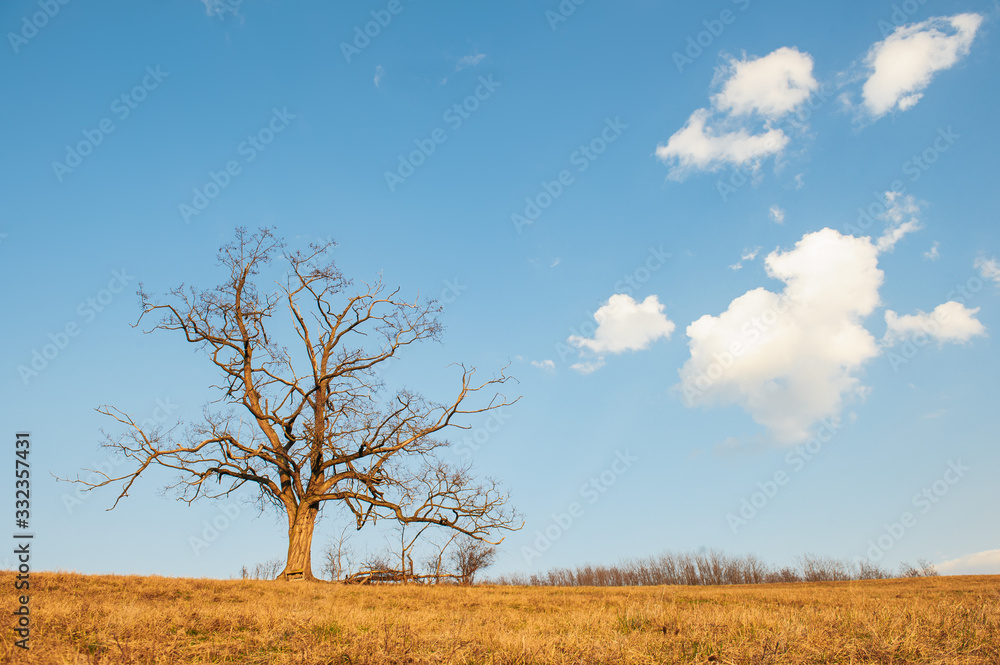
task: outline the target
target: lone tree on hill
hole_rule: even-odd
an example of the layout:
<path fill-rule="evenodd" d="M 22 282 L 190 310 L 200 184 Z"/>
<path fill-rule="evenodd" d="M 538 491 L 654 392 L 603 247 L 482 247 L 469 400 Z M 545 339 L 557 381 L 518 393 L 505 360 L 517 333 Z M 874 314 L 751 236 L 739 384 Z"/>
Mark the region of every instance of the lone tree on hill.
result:
<path fill-rule="evenodd" d="M 223 283 L 209 291 L 182 286 L 171 290 L 167 302 L 156 301 L 140 287 L 142 312 L 136 325 L 151 319 L 147 333 L 158 330 L 178 331 L 201 348 L 221 372 L 220 395 L 180 438 L 171 430 L 143 428 L 134 418 L 114 407 L 102 406 L 97 410 L 127 427 L 122 435 L 107 435 L 104 444 L 131 463 L 126 474 L 91 483 L 78 480 L 90 490 L 112 484 L 121 489 L 112 509 L 125 497 L 142 473 L 157 464 L 180 474 L 172 485 L 188 503 L 201 497 L 222 498 L 248 485 L 256 490 L 262 506 L 270 504 L 288 516 L 287 562 L 277 579 L 315 579 L 310 565 L 314 528 L 322 506 L 330 501 L 353 514 L 357 529 L 381 519 L 446 529 L 492 543 L 498 532 L 521 528 L 506 492 L 493 480 L 475 481 L 467 466 L 452 466 L 440 455 L 451 443 L 442 435 L 464 417 L 514 404 L 495 390 L 509 379 L 502 370 L 492 379 L 476 384 L 473 369 L 462 366 L 461 386 L 452 402 L 436 403 L 406 389 L 389 396 L 376 370 L 410 343 L 440 338 L 439 307 L 434 301 L 407 301 L 378 281 L 347 296 L 350 285 L 326 253 L 335 243 L 310 245 L 309 251 L 290 253 L 269 228 L 251 234 L 240 227 L 233 242 L 221 248 L 218 262 L 229 271 Z M 285 280 L 270 291 L 258 284 L 262 273 L 278 257 L 290 267 Z M 287 313 L 297 339 L 291 349 L 277 341 L 278 315 Z M 477 406 L 466 406 L 481 390 L 494 393 Z"/>

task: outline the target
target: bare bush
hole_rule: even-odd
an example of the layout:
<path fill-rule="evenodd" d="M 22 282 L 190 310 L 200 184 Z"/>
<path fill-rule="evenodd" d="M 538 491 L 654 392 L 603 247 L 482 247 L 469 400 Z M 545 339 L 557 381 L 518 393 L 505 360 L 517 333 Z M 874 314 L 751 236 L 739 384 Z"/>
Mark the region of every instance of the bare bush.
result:
<path fill-rule="evenodd" d="M 512 574 L 501 576 L 491 582 L 498 584 L 545 586 L 598 586 L 705 585 L 732 585 L 769 583 L 832 582 L 856 580 L 889 579 L 894 576 L 875 563 L 865 560 L 854 563 L 845 560 L 808 554 L 796 558 L 794 566 L 771 567 L 753 554 L 741 556 L 726 555 L 716 550 L 705 550 L 693 553 L 678 553 L 667 551 L 657 556 L 624 560 L 615 565 L 601 565 L 583 564 L 574 569 L 560 568 L 530 575 Z M 917 567 L 902 563 L 898 577 L 934 576 L 938 574 L 933 565 L 922 558 Z"/>
<path fill-rule="evenodd" d="M 452 556 L 452 561 L 456 569 L 459 581 L 463 584 L 470 585 L 474 583 L 475 576 L 481 571 L 490 566 L 495 561 L 497 552 L 496 547 L 470 537 L 464 537 L 457 540 Z"/>
<path fill-rule="evenodd" d="M 284 567 L 284 561 L 280 558 L 276 557 L 257 564 L 252 568 L 248 569 L 245 565 L 241 568 L 241 579 L 248 580 L 275 580 Z"/>
<path fill-rule="evenodd" d="M 857 570 L 854 577 L 859 580 L 882 579 L 887 579 L 892 577 L 891 573 L 881 567 L 877 564 L 866 560 L 860 560 L 857 565 Z"/>
<path fill-rule="evenodd" d="M 821 557 L 810 554 L 806 554 L 798 558 L 798 563 L 803 581 L 811 582 L 842 581 L 853 579 L 852 571 L 853 567 L 846 563 L 829 557 Z"/>
<path fill-rule="evenodd" d="M 916 560 L 921 572 L 921 576 L 926 577 L 933 577 L 940 576 L 934 564 L 925 559 L 921 558 L 921 559 Z"/>

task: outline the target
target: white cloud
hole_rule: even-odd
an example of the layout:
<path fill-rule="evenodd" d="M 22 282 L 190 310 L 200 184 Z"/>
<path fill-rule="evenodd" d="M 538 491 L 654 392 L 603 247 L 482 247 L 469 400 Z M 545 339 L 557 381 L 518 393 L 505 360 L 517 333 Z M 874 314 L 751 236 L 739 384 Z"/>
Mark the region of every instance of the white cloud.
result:
<path fill-rule="evenodd" d="M 691 355 L 679 372 L 681 381 L 677 386 L 688 406 L 734 404 L 741 406 L 779 442 L 792 443 L 806 439 L 811 426 L 824 419 L 838 420 L 847 401 L 867 394 L 858 374 L 865 363 L 901 341 L 923 335 L 940 343 L 966 343 L 974 337 L 986 335 L 986 329 L 976 317 L 978 311 L 951 300 L 931 311 L 901 316 L 890 309 L 884 312 L 887 328 L 880 344 L 862 323 L 881 304 L 879 294 L 884 275 L 877 265 L 880 255 L 893 249 L 904 236 L 920 228 L 918 202 L 912 197 L 888 191 L 885 212 L 878 217 L 886 223 L 883 233 L 877 238 L 848 236 L 829 229 L 807 234 L 789 251 L 774 250 L 765 260 L 767 275 L 786 283 L 780 294 L 759 287 L 735 299 L 723 314 L 702 316 L 687 327 Z M 980 256 L 974 263 L 984 278 L 1000 281 L 1000 262 Z M 730 269 L 741 270 L 743 261 L 755 259 L 760 248 L 748 248 Z"/>
<path fill-rule="evenodd" d="M 615 294 L 610 297 L 607 303 L 600 307 L 594 315 L 597 326 L 592 339 L 573 334 L 568 339 L 569 344 L 581 350 L 581 355 L 592 354 L 597 358 L 592 360 L 585 359 L 571 367 L 584 373 L 589 373 L 604 365 L 604 355 L 643 350 L 659 339 L 669 338 L 676 326 L 664 313 L 664 305 L 659 302 L 657 296 L 651 295 L 639 303 L 626 294 Z"/>
<path fill-rule="evenodd" d="M 780 225 L 784 224 L 785 216 L 785 211 L 777 205 L 772 205 L 769 210 L 769 215 L 772 220 L 776 223 Z"/>
<path fill-rule="evenodd" d="M 790 141 L 781 129 L 770 129 L 761 134 L 752 134 L 745 128 L 718 133 L 705 125 L 711 113 L 706 109 L 697 109 L 683 128 L 671 136 L 666 145 L 659 145 L 656 150 L 657 157 L 667 163 L 674 163 L 668 175 L 671 179 L 680 180 L 691 170 L 715 171 L 728 164 L 739 165 L 754 164 L 762 158 L 780 153 Z"/>
<path fill-rule="evenodd" d="M 720 92 L 712 97 L 713 106 L 718 110 L 738 115 L 757 113 L 769 119 L 776 119 L 796 109 L 805 102 L 818 85 L 812 74 L 813 61 L 811 56 L 794 48 L 782 47 L 765 56 L 754 59 L 732 60 L 717 77 L 726 79 Z"/>
<path fill-rule="evenodd" d="M 878 217 L 887 223 L 887 227 L 882 236 L 877 239 L 877 247 L 879 252 L 892 251 L 896 243 L 906 235 L 921 228 L 919 221 L 915 216 L 919 211 L 919 206 L 911 195 L 902 195 L 896 191 L 890 191 L 886 193 L 887 210 Z"/>
<path fill-rule="evenodd" d="M 974 266 L 979 272 L 984 279 L 993 281 L 1000 285 L 1000 264 L 995 257 L 988 259 L 984 257 L 978 257 L 974 262 Z"/>
<path fill-rule="evenodd" d="M 973 336 L 986 336 L 986 330 L 982 323 L 975 318 L 980 308 L 970 309 L 955 301 L 950 301 L 937 306 L 930 314 L 919 311 L 915 314 L 900 316 L 892 310 L 886 310 L 885 315 L 887 329 L 884 340 L 888 344 L 893 344 L 897 341 L 912 338 L 917 335 L 925 334 L 942 344 L 946 342 L 961 343 L 968 342 Z"/>
<path fill-rule="evenodd" d="M 1000 548 L 967 555 L 940 563 L 934 566 L 939 573 L 946 575 L 979 574 L 1000 574 Z"/>
<path fill-rule="evenodd" d="M 715 82 L 721 85 L 720 91 L 711 98 L 711 109 L 702 108 L 693 112 L 684 126 L 656 149 L 656 156 L 671 166 L 669 178 L 680 181 L 691 170 L 715 171 L 727 165 L 756 167 L 763 158 L 779 154 L 789 142 L 788 136 L 780 129 L 772 128 L 771 123 L 802 106 L 819 86 L 812 74 L 813 61 L 810 55 L 788 47 L 782 47 L 763 57 L 730 61 L 716 72 Z M 761 131 L 754 130 L 750 123 L 752 116 L 765 121 Z"/>
<path fill-rule="evenodd" d="M 460 71 L 465 68 L 477 66 L 481 61 L 487 57 L 486 54 L 475 53 L 473 54 L 467 55 L 460 58 L 456 66 L 456 71 Z"/>
<path fill-rule="evenodd" d="M 743 261 L 754 261 L 762 248 L 758 246 L 751 249 L 746 247 L 741 255 L 741 260 L 735 264 L 729 266 L 733 271 L 741 270 Z"/>
<path fill-rule="evenodd" d="M 894 110 L 906 111 L 917 103 L 936 72 L 950 68 L 969 52 L 969 48 L 982 21 L 982 17 L 972 12 L 948 17 L 936 17 L 919 23 L 901 26 L 885 39 L 873 45 L 865 57 L 865 65 L 870 74 L 862 89 L 864 106 L 873 117 L 878 118 Z"/>
<path fill-rule="evenodd" d="M 939 242 L 935 241 L 930 249 L 923 253 L 923 257 L 927 260 L 934 261 L 938 260 L 940 258 L 939 247 Z"/>
<path fill-rule="evenodd" d="M 379 87 L 381 81 L 385 73 L 385 69 L 381 65 L 377 65 L 375 69 L 374 83 L 376 87 Z"/>
<path fill-rule="evenodd" d="M 555 367 L 555 362 L 549 359 L 547 359 L 540 361 L 531 361 L 530 364 L 535 367 L 541 369 L 549 371 L 554 371 Z"/>
<path fill-rule="evenodd" d="M 578 362 L 571 365 L 570 368 L 583 374 L 589 374 L 603 367 L 606 363 L 603 357 L 602 357 L 591 360 Z"/>
<path fill-rule="evenodd" d="M 764 259 L 768 275 L 786 283 L 782 294 L 758 288 L 735 299 L 723 314 L 702 316 L 687 328 L 691 357 L 680 370 L 680 388 L 688 405 L 738 404 L 781 443 L 795 443 L 807 439 L 810 428 L 822 418 L 838 419 L 845 402 L 866 392 L 856 374 L 866 362 L 880 353 L 875 338 L 861 323 L 880 303 L 878 291 L 883 281 L 883 272 L 877 267 L 878 251 L 868 238 L 847 237 L 830 228 L 805 235 L 791 251 L 774 251 Z"/>
<path fill-rule="evenodd" d="M 202 0 L 206 10 L 206 15 L 211 16 L 219 16 L 220 18 L 227 13 L 238 15 L 240 1 L 236 0 Z"/>

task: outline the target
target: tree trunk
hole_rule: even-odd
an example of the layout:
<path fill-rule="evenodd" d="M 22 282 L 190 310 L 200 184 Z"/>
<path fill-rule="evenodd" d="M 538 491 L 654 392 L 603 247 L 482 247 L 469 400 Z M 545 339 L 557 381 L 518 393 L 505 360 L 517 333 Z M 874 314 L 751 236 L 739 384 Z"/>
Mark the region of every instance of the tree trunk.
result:
<path fill-rule="evenodd" d="M 295 512 L 289 514 L 289 539 L 286 563 L 284 570 L 278 576 L 277 580 L 292 581 L 300 580 L 317 581 L 311 570 L 311 550 L 314 530 L 319 508 L 314 505 L 310 506 L 300 505 Z"/>

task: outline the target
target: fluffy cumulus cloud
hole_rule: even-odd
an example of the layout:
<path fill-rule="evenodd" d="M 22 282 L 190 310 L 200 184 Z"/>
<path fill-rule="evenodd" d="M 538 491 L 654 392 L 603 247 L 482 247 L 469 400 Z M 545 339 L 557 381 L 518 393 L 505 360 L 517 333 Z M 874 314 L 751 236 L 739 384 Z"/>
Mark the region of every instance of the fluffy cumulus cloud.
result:
<path fill-rule="evenodd" d="M 568 343 L 581 351 L 581 361 L 571 366 L 582 373 L 590 373 L 604 365 L 606 355 L 643 350 L 661 338 L 669 338 L 676 326 L 664 313 L 664 306 L 654 294 L 639 303 L 626 294 L 615 294 L 593 315 L 597 325 L 592 337 L 573 335 L 568 338 Z"/>
<path fill-rule="evenodd" d="M 819 86 L 813 76 L 813 61 L 811 56 L 794 48 L 782 47 L 768 55 L 757 59 L 731 61 L 723 74 L 725 81 L 720 92 L 712 97 L 713 106 L 720 111 L 741 115 L 756 113 L 766 118 L 777 119 L 801 106 Z"/>
<path fill-rule="evenodd" d="M 872 46 L 864 60 L 869 75 L 862 88 L 863 106 L 873 117 L 878 118 L 894 110 L 905 111 L 916 104 L 936 73 L 952 67 L 966 55 L 982 21 L 979 14 L 965 13 L 949 17 L 935 17 L 923 22 L 899 27 L 885 39 Z"/>
<path fill-rule="evenodd" d="M 955 301 L 950 301 L 937 306 L 930 314 L 919 311 L 915 314 L 901 316 L 891 310 L 884 312 L 887 328 L 885 342 L 890 345 L 900 340 L 912 339 L 919 336 L 925 336 L 935 340 L 940 344 L 948 342 L 957 343 L 964 343 L 977 336 L 986 336 L 986 330 L 982 323 L 975 318 L 980 308 L 970 309 Z"/>
<path fill-rule="evenodd" d="M 683 128 L 671 136 L 666 145 L 659 145 L 655 155 L 665 162 L 672 163 L 669 178 L 680 181 L 691 170 L 713 171 L 727 164 L 743 164 L 756 161 L 762 158 L 779 153 L 785 148 L 789 140 L 782 130 L 775 128 L 759 134 L 751 134 L 745 127 L 731 131 L 716 131 L 706 125 L 712 114 L 706 109 L 697 109 Z"/>
<path fill-rule="evenodd" d="M 825 418 L 837 419 L 845 402 L 866 392 L 857 375 L 862 366 L 880 352 L 876 339 L 861 323 L 880 304 L 879 291 L 884 275 L 877 265 L 879 251 L 869 239 L 843 235 L 829 228 L 805 235 L 792 250 L 771 252 L 764 261 L 768 275 L 786 283 L 780 294 L 759 287 L 737 298 L 718 316 L 704 315 L 687 327 L 691 357 L 680 370 L 679 388 L 687 405 L 738 404 L 781 443 L 795 443 L 807 439 L 811 426 Z"/>
<path fill-rule="evenodd" d="M 739 405 L 779 443 L 795 443 L 807 439 L 811 428 L 826 418 L 835 423 L 848 401 L 866 395 L 859 374 L 866 362 L 885 352 L 892 361 L 892 347 L 899 343 L 965 343 L 986 333 L 986 327 L 975 317 L 979 311 L 954 301 L 945 302 L 929 312 L 901 315 L 892 310 L 885 310 L 886 332 L 880 343 L 863 323 L 881 305 L 879 292 L 884 276 L 878 265 L 879 257 L 893 250 L 901 238 L 920 228 L 918 203 L 911 197 L 889 192 L 886 197 L 887 208 L 879 218 L 886 226 L 876 239 L 843 234 L 829 228 L 805 235 L 790 251 L 773 250 L 764 260 L 767 275 L 786 284 L 780 293 L 757 287 L 732 301 L 724 313 L 700 317 L 686 328 L 691 356 L 679 371 L 680 383 L 676 386 L 687 406 Z M 978 258 L 975 265 L 984 277 L 1000 280 L 1000 268 L 995 259 Z M 759 247 L 744 250 L 742 260 L 753 260 Z"/>
<path fill-rule="evenodd" d="M 790 139 L 783 130 L 771 126 L 773 122 L 800 108 L 818 87 L 812 73 L 813 64 L 812 57 L 793 48 L 783 47 L 763 57 L 730 61 L 715 76 L 721 90 L 711 98 L 712 107 L 695 110 L 683 127 L 657 148 L 656 156 L 670 166 L 669 178 L 677 180 L 683 179 L 690 170 L 715 171 L 727 165 L 757 165 L 762 159 L 782 153 Z"/>
<path fill-rule="evenodd" d="M 934 565 L 939 573 L 946 575 L 1000 574 L 1000 548 L 967 555 L 940 563 Z"/>

